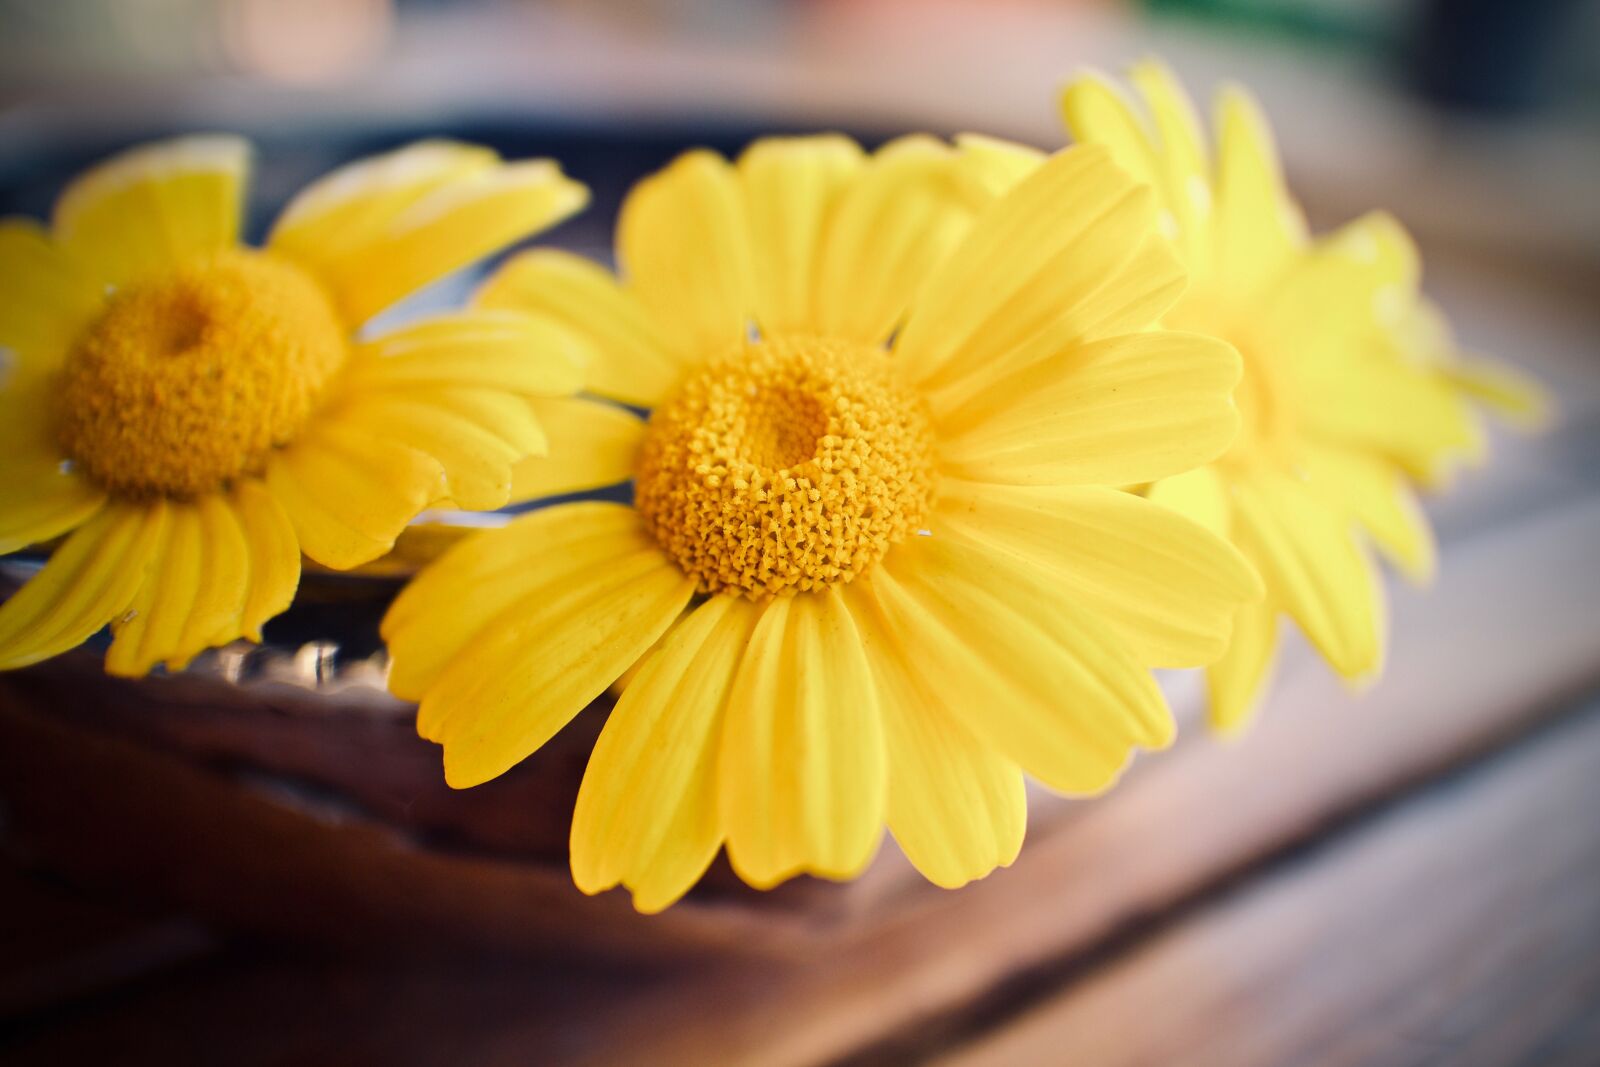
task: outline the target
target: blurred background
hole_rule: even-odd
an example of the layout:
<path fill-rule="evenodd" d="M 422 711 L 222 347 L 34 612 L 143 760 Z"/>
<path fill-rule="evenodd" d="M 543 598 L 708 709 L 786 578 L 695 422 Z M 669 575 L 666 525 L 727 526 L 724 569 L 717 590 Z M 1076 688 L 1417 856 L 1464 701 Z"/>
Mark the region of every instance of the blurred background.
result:
<path fill-rule="evenodd" d="M 237 130 L 258 143 L 254 233 L 303 183 L 341 162 L 424 135 L 478 139 L 512 156 L 553 156 L 596 192 L 592 208 L 542 239 L 605 257 L 619 198 L 630 183 L 692 144 L 732 151 L 759 132 L 841 129 L 873 143 L 910 130 L 984 132 L 1050 147 L 1063 143 L 1054 94 L 1074 71 L 1164 56 L 1202 103 L 1224 79 L 1250 85 L 1272 118 L 1292 184 L 1319 230 L 1383 206 L 1415 232 L 1425 256 L 1425 286 L 1452 317 L 1465 346 L 1517 364 L 1553 389 L 1560 422 L 1539 437 L 1495 432 L 1496 461 L 1428 504 L 1443 543 L 1443 579 L 1432 592 L 1396 588 L 1389 675 L 1358 701 L 1294 645 L 1259 731 L 1225 749 L 1195 730 L 1102 802 L 1041 806 L 1021 863 L 958 895 L 935 892 L 891 865 L 854 886 L 798 885 L 759 899 L 717 881 L 658 920 L 638 920 L 616 896 L 586 902 L 565 880 L 564 821 L 594 717 L 568 746 L 481 790 L 451 795 L 437 781 L 437 751 L 413 738 L 405 708 L 336 717 L 269 693 L 258 708 L 215 708 L 173 679 L 141 693 L 84 688 L 82 665 L 16 676 L 0 687 L 0 1053 L 7 1062 L 867 1064 L 1150 1063 L 1595 1064 L 1600 1056 L 1600 638 L 1600 0 L 0 0 L 0 214 L 42 215 L 74 171 L 129 143 L 183 131 Z M 430 299 L 458 298 L 472 278 L 456 278 Z"/>

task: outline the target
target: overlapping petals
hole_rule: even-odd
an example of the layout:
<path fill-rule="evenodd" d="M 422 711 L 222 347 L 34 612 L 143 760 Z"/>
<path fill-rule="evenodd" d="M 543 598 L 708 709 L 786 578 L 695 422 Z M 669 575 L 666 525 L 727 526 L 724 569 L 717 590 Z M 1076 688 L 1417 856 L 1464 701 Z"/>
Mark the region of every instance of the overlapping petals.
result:
<path fill-rule="evenodd" d="M 141 675 L 159 663 L 178 669 L 202 650 L 243 636 L 259 639 L 262 624 L 288 606 L 298 584 L 302 553 L 329 567 L 351 567 L 382 555 L 417 512 L 437 503 L 492 509 L 510 500 L 517 464 L 549 446 L 535 405 L 571 397 L 582 380 L 583 349 L 558 321 L 529 314 L 478 312 L 442 316 L 369 340 L 355 340 L 366 319 L 440 277 L 562 218 L 582 205 L 587 194 L 547 160 L 507 164 L 486 148 L 430 141 L 339 169 L 306 190 L 283 213 L 264 252 L 274 277 L 310 278 L 302 289 L 336 308 L 348 349 L 307 422 L 254 466 L 195 496 L 115 495 L 96 483 L 56 440 L 57 372 L 119 292 L 204 267 L 237 247 L 250 155 L 245 141 L 203 135 L 133 149 L 89 171 L 63 191 L 49 231 L 22 220 L 0 220 L 0 272 L 9 280 L 0 307 L 0 554 L 71 533 L 37 577 L 0 608 L 0 668 L 19 666 L 74 647 L 110 623 L 115 634 L 105 664 L 114 673 Z M 292 337 L 297 323 L 279 321 L 251 336 Z"/>
<path fill-rule="evenodd" d="M 722 847 L 744 880 L 765 887 L 799 873 L 851 878 L 872 858 L 885 824 L 927 878 L 954 887 L 1013 861 L 1025 831 L 1024 773 L 1058 790 L 1086 795 L 1110 786 L 1136 751 L 1169 744 L 1173 724 L 1148 667 L 1203 664 L 1221 654 L 1237 614 L 1261 595 L 1255 573 L 1224 540 L 1170 511 L 1118 490 L 1130 481 L 1174 478 L 1224 452 L 1233 436 L 1239 357 L 1225 342 L 1151 328 L 1183 290 L 1183 269 L 1160 230 L 1156 203 L 1098 150 L 1073 150 L 1049 159 L 994 141 L 983 173 L 957 148 L 911 137 L 871 153 L 832 136 L 759 141 L 734 162 L 693 152 L 640 184 L 624 206 L 618 233 L 618 278 L 566 254 L 533 251 L 511 261 L 478 292 L 477 307 L 538 312 L 560 320 L 585 346 L 594 400 L 560 401 L 610 459 L 596 463 L 591 449 L 527 460 L 517 471 L 518 495 L 625 480 L 648 427 L 605 401 L 652 405 L 668 400 L 687 374 L 757 338 L 841 338 L 876 346 L 927 406 L 936 441 L 937 500 L 922 529 L 852 580 L 784 597 L 706 596 L 658 547 L 628 507 L 563 503 L 468 539 L 416 579 L 386 619 L 395 692 L 421 701 L 419 730 L 444 745 L 447 776 L 457 785 L 484 780 L 522 759 L 630 667 L 581 787 L 571 835 L 574 879 L 587 893 L 625 884 L 641 911 L 664 908 L 690 888 Z"/>

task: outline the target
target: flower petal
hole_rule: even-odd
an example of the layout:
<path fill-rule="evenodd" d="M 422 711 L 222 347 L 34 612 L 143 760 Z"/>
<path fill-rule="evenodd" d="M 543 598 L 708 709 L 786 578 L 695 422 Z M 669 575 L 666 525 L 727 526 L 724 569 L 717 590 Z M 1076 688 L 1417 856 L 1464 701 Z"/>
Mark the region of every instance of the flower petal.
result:
<path fill-rule="evenodd" d="M 271 238 L 270 247 L 288 254 L 316 272 L 329 287 L 346 321 L 357 325 L 421 288 L 492 253 L 556 224 L 586 206 L 587 188 L 565 177 L 556 163 L 545 159 L 502 163 L 468 146 L 427 143 L 393 155 L 355 165 L 369 170 L 337 173 L 290 207 Z"/>
<path fill-rule="evenodd" d="M 1233 637 L 1226 655 L 1206 670 L 1208 697 L 1208 721 L 1212 728 L 1222 734 L 1237 734 L 1246 728 L 1254 718 L 1266 689 L 1278 645 L 1278 607 L 1270 598 L 1240 608 L 1233 624 Z"/>
<path fill-rule="evenodd" d="M 623 289 L 608 270 L 582 257 L 556 249 L 535 249 L 516 255 L 500 267 L 473 296 L 475 308 L 510 310 L 536 314 L 562 323 L 584 342 L 585 390 L 627 403 L 649 407 L 665 399 L 684 373 L 684 362 L 669 351 L 634 296 Z"/>
<path fill-rule="evenodd" d="M 979 216 L 962 242 L 929 279 L 894 348 L 912 378 L 931 387 L 987 368 L 1052 325 L 1074 321 L 1073 314 L 1108 278 L 1114 277 L 1155 231 L 1154 195 L 1113 165 L 1105 149 L 1088 145 L 1059 152 Z"/>
<path fill-rule="evenodd" d="M 1216 202 L 1213 259 L 1216 282 L 1230 292 L 1242 295 L 1255 292 L 1276 276 L 1305 242 L 1305 224 L 1286 188 L 1269 125 L 1249 93 L 1230 87 L 1218 95 L 1214 122 L 1217 140 Z"/>
<path fill-rule="evenodd" d="M 1282 605 L 1337 672 L 1350 679 L 1360 678 L 1378 672 L 1382 659 L 1380 601 L 1373 567 L 1356 542 L 1351 522 L 1308 486 L 1289 476 L 1260 472 L 1235 485 L 1235 540 L 1257 566 L 1273 599 Z"/>
<path fill-rule="evenodd" d="M 1231 536 L 1231 508 L 1226 487 L 1216 468 L 1208 465 L 1154 482 L 1145 495 L 1151 502 L 1171 509 L 1225 539 Z"/>
<path fill-rule="evenodd" d="M 745 205 L 751 252 L 751 300 L 755 319 L 764 333 L 808 333 L 817 330 L 812 312 L 820 271 L 819 256 L 825 220 L 837 199 L 862 167 L 865 157 L 855 142 L 838 134 L 798 137 L 768 137 L 753 142 L 739 157 L 736 170 Z"/>
<path fill-rule="evenodd" d="M 388 552 L 400 530 L 425 508 L 446 496 L 445 474 L 437 460 L 411 447 L 339 424 L 333 413 L 325 413 L 322 423 L 268 459 L 265 484 L 290 519 L 303 552 L 323 566 L 346 570 Z"/>
<path fill-rule="evenodd" d="M 1163 667 L 1193 667 L 1217 660 L 1226 650 L 1235 609 L 1262 596 L 1260 582 L 1238 551 L 1219 537 L 1174 512 L 1128 493 L 1100 487 L 984 485 L 947 480 L 942 485 L 933 532 L 1010 555 L 1021 564 L 1049 571 L 1076 602 L 1111 626 L 1141 664 Z"/>
<path fill-rule="evenodd" d="M 605 402 L 582 398 L 539 399 L 532 402 L 534 411 L 551 439 L 548 454 L 527 458 L 514 466 L 511 499 L 518 502 L 618 484 L 633 478 L 637 454 L 646 432 L 646 423 L 627 410 Z"/>
<path fill-rule="evenodd" d="M 598 893 L 622 882 L 632 890 L 635 908 L 654 914 L 677 900 L 699 879 L 716 855 L 723 836 L 718 814 L 716 761 L 725 708 L 739 661 L 761 609 L 743 597 L 724 595 L 711 598 L 687 616 L 646 660 L 617 702 L 595 746 L 578 795 L 571 831 L 571 864 L 575 883 L 586 893 Z"/>
<path fill-rule="evenodd" d="M 1174 730 L 1164 699 L 1147 670 L 1138 665 L 1109 628 L 1074 603 L 1070 595 L 1045 572 L 1018 566 L 1011 558 L 990 550 L 948 543 L 936 536 L 912 539 L 896 547 L 864 581 L 877 600 L 884 626 L 922 673 L 925 688 L 973 734 L 1056 791 L 1094 794 L 1111 786 L 1136 747 L 1157 748 L 1169 744 Z"/>
<path fill-rule="evenodd" d="M 720 810 L 730 861 L 741 879 L 765 889 L 803 871 L 840 880 L 853 877 L 868 864 L 880 840 L 887 805 L 887 769 L 883 730 L 875 688 L 858 631 L 836 587 L 768 601 L 753 632 L 730 694 L 718 766 Z"/>
<path fill-rule="evenodd" d="M 1109 151 L 1114 162 L 1136 180 L 1155 188 L 1161 185 L 1156 148 L 1146 124 L 1127 95 L 1114 80 L 1097 71 L 1089 71 L 1074 78 L 1062 91 L 1059 101 L 1062 119 L 1075 142 L 1102 145 Z"/>
<path fill-rule="evenodd" d="M 745 340 L 750 306 L 750 252 L 746 218 L 738 182 L 731 166 L 715 153 L 699 150 L 685 153 L 666 168 L 636 184 L 622 205 L 617 228 L 617 259 L 628 289 L 646 310 L 659 333 L 679 359 L 692 366 L 726 353 Z"/>
<path fill-rule="evenodd" d="M 458 507 L 471 510 L 490 510 L 505 505 L 510 497 L 513 465 L 524 456 L 492 432 L 449 408 L 434 404 L 425 390 L 373 394 L 348 403 L 338 414 L 340 424 L 365 432 L 375 438 L 395 441 L 432 457 L 444 471 L 447 497 Z"/>
<path fill-rule="evenodd" d="M 261 640 L 261 625 L 289 608 L 297 589 L 302 565 L 300 548 L 288 515 L 262 483 L 247 477 L 236 483 L 233 494 L 233 506 L 243 532 L 249 556 L 247 590 L 239 621 L 239 634 L 253 641 Z"/>
<path fill-rule="evenodd" d="M 1536 380 L 1511 365 L 1482 356 L 1475 356 L 1459 364 L 1445 369 L 1446 376 L 1471 399 L 1483 405 L 1517 429 L 1530 432 L 1546 428 L 1554 421 L 1556 405 L 1549 392 Z"/>
<path fill-rule="evenodd" d="M 250 165 L 250 147 L 243 139 L 219 134 L 177 138 L 137 147 L 106 160 L 76 178 L 56 202 L 53 218 L 53 233 L 66 251 L 102 282 L 119 285 L 145 274 L 236 245 L 239 237 L 243 196 Z"/>
<path fill-rule="evenodd" d="M 423 622 L 437 646 L 449 646 L 454 655 L 426 688 L 418 713 L 418 733 L 443 745 L 446 782 L 459 789 L 496 778 L 537 749 L 627 669 L 676 621 L 694 593 L 694 583 L 665 558 L 628 509 L 609 506 L 622 517 L 607 516 L 600 505 L 573 505 L 537 513 L 511 526 L 465 542 L 491 541 L 489 548 L 471 548 L 466 560 L 505 553 L 504 542 L 524 548 L 555 532 L 588 537 L 561 550 L 521 556 L 516 598 L 506 599 L 504 591 L 473 584 L 479 595 L 463 599 L 458 585 L 447 592 L 455 600 L 492 600 L 505 605 L 499 615 L 485 616 L 482 605 L 453 605 Z M 428 675 L 403 666 L 409 649 L 429 654 L 413 629 L 386 619 L 385 628 L 398 672 L 410 672 L 390 686 L 404 693 Z"/>
<path fill-rule="evenodd" d="M 164 661 L 171 670 L 181 669 L 202 650 L 240 637 L 241 623 L 249 592 L 249 551 L 240 521 L 228 498 L 213 494 L 192 502 L 168 502 L 168 519 L 159 547 L 152 556 L 146 577 L 125 614 L 112 622 L 114 638 L 106 656 L 105 669 L 112 675 L 143 677 L 156 663 Z"/>
<path fill-rule="evenodd" d="M 1134 65 L 1129 76 L 1146 101 L 1159 147 L 1155 160 L 1160 197 L 1166 210 L 1170 212 L 1176 227 L 1175 241 L 1185 262 L 1193 269 L 1211 262 L 1213 207 L 1211 172 L 1202 131 L 1192 103 L 1169 69 L 1159 61 L 1147 60 Z"/>
<path fill-rule="evenodd" d="M 0 219 L 0 276 L 6 283 L 0 290 L 0 394 L 43 378 L 58 368 L 82 330 L 102 306 L 104 287 L 96 285 L 36 223 L 22 218 Z"/>
<path fill-rule="evenodd" d="M 816 289 L 812 309 L 814 330 L 822 335 L 853 339 L 866 344 L 882 344 L 899 327 L 933 270 L 964 237 L 981 202 L 962 181 L 958 156 L 943 142 L 924 136 L 907 136 L 879 148 L 840 194 L 828 216 L 817 261 Z"/>
<path fill-rule="evenodd" d="M 1084 484 L 1131 485 L 1172 475 L 1216 458 L 1232 443 L 1239 421 L 1230 396 L 1240 374 L 1240 357 L 1228 344 L 1207 336 L 1169 331 L 1153 331 L 1075 345 L 993 382 L 958 409 L 939 418 L 941 460 L 951 475 L 973 481 L 1018 484 Z"/>
<path fill-rule="evenodd" d="M 492 171 L 501 163 L 492 148 L 438 139 L 416 142 L 401 148 L 348 163 L 321 177 L 297 193 L 278 218 L 269 237 L 269 247 L 309 265 L 335 262 L 359 249 L 378 242 L 402 213 L 431 193 Z"/>
<path fill-rule="evenodd" d="M 570 331 L 552 320 L 538 316 L 503 311 L 466 311 L 424 319 L 356 347 L 345 377 L 347 392 L 358 395 L 362 390 L 433 386 L 463 386 L 486 387 L 532 395 L 563 396 L 576 392 L 583 384 L 583 347 Z"/>
<path fill-rule="evenodd" d="M 1021 770 L 981 741 L 948 712 L 940 695 L 928 686 L 914 650 L 900 645 L 866 583 L 852 583 L 843 593 L 865 645 L 884 719 L 889 766 L 888 824 L 898 844 L 916 868 L 937 885 L 953 889 L 1011 863 L 1020 850 L 1026 826 L 1026 796 Z"/>
<path fill-rule="evenodd" d="M 1301 454 L 1301 468 L 1322 499 L 1335 502 L 1370 535 L 1376 547 L 1411 579 L 1422 584 L 1430 580 L 1436 569 L 1436 551 L 1432 530 L 1416 498 L 1400 471 L 1387 461 L 1362 452 L 1307 443 Z"/>
<path fill-rule="evenodd" d="M 960 153 L 960 175 L 962 180 L 979 190 L 979 199 L 1003 196 L 1046 161 L 1049 154 L 1033 147 L 982 134 L 966 133 L 955 137 Z"/>
<path fill-rule="evenodd" d="M 105 508 L 78 528 L 54 553 L 43 569 L 0 606 L 0 671 L 33 664 L 78 646 L 127 610 L 141 584 L 166 522 L 166 506 L 116 503 Z"/>
<path fill-rule="evenodd" d="M 1353 449 L 1374 453 L 1400 464 L 1411 476 L 1429 482 L 1438 480 L 1456 461 L 1480 459 L 1486 449 L 1482 429 L 1466 397 L 1445 377 L 1427 369 L 1405 365 L 1368 350 L 1346 350 L 1344 360 L 1310 359 L 1294 367 L 1294 387 L 1299 395 L 1314 398 L 1314 403 L 1296 405 L 1306 436 Z"/>
<path fill-rule="evenodd" d="M 82 524 L 106 504 L 106 493 L 64 460 L 51 432 L 54 409 L 50 398 L 51 378 L 32 378 L 0 383 L 0 452 L 6 459 L 0 470 L 0 556 L 52 538 Z"/>

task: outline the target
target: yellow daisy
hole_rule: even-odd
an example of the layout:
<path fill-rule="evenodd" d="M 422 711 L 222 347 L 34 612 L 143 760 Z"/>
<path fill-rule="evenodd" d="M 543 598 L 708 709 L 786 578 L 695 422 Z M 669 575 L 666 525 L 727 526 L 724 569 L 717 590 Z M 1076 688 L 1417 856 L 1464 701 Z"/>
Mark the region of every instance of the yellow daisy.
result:
<path fill-rule="evenodd" d="M 249 166 L 248 144 L 230 136 L 196 136 L 135 148 L 80 175 L 58 200 L 49 229 L 19 218 L 0 221 L 0 520 L 0 554 L 69 534 L 39 574 L 0 607 L 0 670 L 24 666 L 75 647 L 109 623 L 114 634 L 105 665 L 113 674 L 142 675 L 159 661 L 177 669 L 205 648 L 249 635 L 291 603 L 305 556 L 344 569 L 382 555 L 417 512 L 447 497 L 462 507 L 491 508 L 506 502 L 513 463 L 545 446 L 529 397 L 570 395 L 581 384 L 581 349 L 561 326 L 534 317 L 481 311 L 435 317 L 375 338 L 357 336 L 362 324 L 413 291 L 581 208 L 588 194 L 548 161 L 504 163 L 488 148 L 428 141 L 342 168 L 310 186 L 287 207 L 261 250 L 239 244 L 241 203 Z"/>
<path fill-rule="evenodd" d="M 1414 578 L 1426 579 L 1434 568 L 1434 541 L 1410 482 L 1438 480 L 1454 462 L 1482 455 L 1482 436 L 1469 400 L 1476 396 L 1533 418 L 1538 394 L 1508 372 L 1458 365 L 1437 315 L 1419 295 L 1419 261 L 1412 242 L 1394 219 L 1376 212 L 1324 237 L 1311 239 L 1284 182 L 1268 128 L 1253 100 L 1236 88 L 1221 92 L 1216 105 L 1214 155 L 1182 89 L 1161 65 L 1147 61 L 1130 73 L 1143 107 L 1096 74 L 1075 79 L 1061 97 L 1065 120 L 1076 141 L 1105 147 L 1121 166 L 1155 190 L 1163 222 L 1191 276 L 1191 286 L 1162 324 L 1224 337 L 1242 353 L 1244 372 L 1236 397 L 1243 428 L 1231 449 L 1205 468 L 1156 482 L 1148 493 L 1232 539 L 1259 571 L 1268 590 L 1264 600 L 1241 609 L 1229 653 L 1208 669 L 1211 721 L 1225 731 L 1248 722 L 1275 656 L 1280 613 L 1292 617 L 1335 671 L 1360 680 L 1381 669 L 1384 606 L 1365 540 Z M 995 191 L 1007 184 L 992 175 L 1027 172 L 1018 150 L 979 143 Z"/>
<path fill-rule="evenodd" d="M 561 252 L 535 252 L 512 261 L 489 284 L 480 302 L 557 315 L 591 342 L 589 389 L 654 411 L 616 440 L 614 479 L 634 479 L 633 506 L 591 501 L 552 506 L 461 543 L 402 592 L 385 621 L 395 693 L 420 701 L 418 732 L 443 745 L 446 779 L 459 788 L 487 781 L 525 758 L 641 659 L 597 742 L 577 802 L 571 837 L 573 878 L 586 893 L 625 884 L 640 911 L 663 909 L 696 882 L 724 842 L 735 871 L 762 888 L 801 872 L 848 879 L 870 860 L 886 823 L 911 861 L 934 883 L 955 887 L 1015 858 L 1024 830 L 1023 771 L 1061 792 L 1094 793 L 1110 785 L 1135 749 L 1167 745 L 1173 724 L 1147 667 L 1204 663 L 1222 652 L 1233 612 L 1260 591 L 1240 556 L 1197 524 L 1112 487 L 1170 476 L 1220 454 L 1234 436 L 1238 356 L 1219 340 L 1148 328 L 1183 287 L 1183 273 L 1156 229 L 1155 201 L 1094 148 L 1064 151 L 976 218 L 951 147 L 919 137 L 867 154 L 841 136 L 759 140 L 734 162 L 696 150 L 636 186 L 620 213 L 617 248 L 621 278 Z"/>

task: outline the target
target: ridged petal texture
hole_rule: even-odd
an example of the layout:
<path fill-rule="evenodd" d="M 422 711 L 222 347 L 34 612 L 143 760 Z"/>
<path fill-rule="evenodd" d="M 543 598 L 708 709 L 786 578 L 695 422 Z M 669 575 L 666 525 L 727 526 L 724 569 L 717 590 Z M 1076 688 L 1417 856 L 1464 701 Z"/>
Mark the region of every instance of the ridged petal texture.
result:
<path fill-rule="evenodd" d="M 486 148 L 430 141 L 344 167 L 308 188 L 283 214 L 264 253 L 236 250 L 251 151 L 236 137 L 198 135 L 135 148 L 87 171 L 62 192 L 49 231 L 29 221 L 0 220 L 0 475 L 0 554 L 69 534 L 40 575 L 0 608 L 0 670 L 66 651 L 110 624 L 114 634 L 105 666 L 116 674 L 142 675 L 159 663 L 178 670 L 204 649 L 243 637 L 259 640 L 263 623 L 289 606 L 299 580 L 302 552 L 328 567 L 351 567 L 384 554 L 407 523 L 431 504 L 494 509 L 510 500 L 519 463 L 550 448 L 540 413 L 565 428 L 579 421 L 564 407 L 583 382 L 588 349 L 557 317 L 487 309 L 432 318 L 359 342 L 355 331 L 366 319 L 433 281 L 580 208 L 587 193 L 550 162 L 506 163 Z M 177 278 L 201 288 L 213 264 L 238 263 L 244 254 L 273 264 L 268 274 L 302 282 L 312 312 L 325 291 L 343 316 L 350 349 L 306 422 L 215 487 L 167 499 L 158 492 L 114 496 L 90 477 L 57 438 L 61 370 L 114 300 L 146 298 Z M 563 488 L 615 482 L 630 445 L 618 414 L 565 449 L 594 444 L 596 455 L 563 474 Z M 252 344 L 296 339 L 297 321 L 255 323 Z M 340 339 L 330 312 L 328 352 L 337 367 Z M 271 352 L 240 352 L 270 368 Z M 184 404 L 181 389 L 162 402 Z"/>
<path fill-rule="evenodd" d="M 632 510 L 620 505 L 585 503 L 551 508 L 522 517 L 505 528 L 467 538 L 405 590 L 386 617 L 382 630 L 395 662 L 390 684 L 395 693 L 421 700 L 418 732 L 445 745 L 447 781 L 456 786 L 473 785 L 497 776 L 535 750 L 646 652 L 687 606 L 694 583 L 675 568 L 645 534 Z"/>
<path fill-rule="evenodd" d="M 927 137 L 907 137 L 868 154 L 838 136 L 760 140 L 734 161 L 694 151 L 643 182 L 627 199 L 618 227 L 618 279 L 565 253 L 531 252 L 512 260 L 480 289 L 474 306 L 551 318 L 581 340 L 590 397 L 537 400 L 550 450 L 515 467 L 513 495 L 527 499 L 629 474 L 650 428 L 612 403 L 658 405 L 689 375 L 770 338 L 801 349 L 807 336 L 879 347 L 902 388 L 925 409 L 936 445 L 919 460 L 941 487 L 929 512 L 858 575 L 791 595 L 706 593 L 664 556 L 631 508 L 597 503 L 555 505 L 464 541 L 409 585 L 385 619 L 393 692 L 420 702 L 418 731 L 444 745 L 447 780 L 465 786 L 495 776 L 534 750 L 612 682 L 621 690 L 585 773 L 571 830 L 573 876 L 585 893 L 626 886 L 640 911 L 657 911 L 683 896 L 724 846 L 734 871 L 761 888 L 800 874 L 852 878 L 872 860 L 886 825 L 910 861 L 934 883 L 954 888 L 1015 860 L 1026 828 L 1025 773 L 1059 791 L 1090 795 L 1111 786 L 1137 750 L 1167 746 L 1174 727 L 1149 667 L 1216 660 L 1242 608 L 1262 593 L 1254 572 L 1216 530 L 1123 491 L 1130 482 L 1179 479 L 1228 448 L 1238 417 L 1228 397 L 1240 373 L 1240 356 L 1222 341 L 1153 327 L 1183 290 L 1184 273 L 1154 201 L 1101 150 L 1072 149 L 1052 157 L 994 140 L 967 137 L 959 150 Z"/>
<path fill-rule="evenodd" d="M 1288 613 L 1336 671 L 1354 681 L 1370 676 L 1382 662 L 1382 601 L 1364 545 L 1368 542 L 1414 580 L 1430 578 L 1435 564 L 1432 534 L 1414 496 L 1413 483 L 1440 484 L 1457 464 L 1482 459 L 1485 445 L 1474 404 L 1501 411 L 1514 421 L 1543 407 L 1538 388 L 1512 372 L 1498 388 L 1492 370 L 1480 389 L 1473 368 L 1489 365 L 1462 357 L 1440 314 L 1419 295 L 1420 256 L 1404 228 L 1384 213 L 1371 213 L 1323 237 L 1311 238 L 1285 182 L 1268 123 L 1251 95 L 1234 86 L 1218 92 L 1209 138 L 1176 77 L 1152 60 L 1130 70 L 1131 93 L 1097 73 L 1076 78 L 1061 95 L 1062 117 L 1075 140 L 1098 147 L 1153 190 L 1162 225 L 1193 280 L 1186 294 L 1166 311 L 1166 325 L 1216 334 L 1238 345 L 1245 363 L 1238 395 L 1244 421 L 1239 439 L 1210 469 L 1155 479 L 1148 496 L 1237 542 L 1268 587 L 1263 601 L 1240 609 L 1230 650 L 1209 671 L 1213 723 L 1226 731 L 1242 728 L 1259 702 L 1276 647 L 1277 613 Z M 969 165 L 973 173 L 994 174 L 993 149 L 982 149 Z"/>

